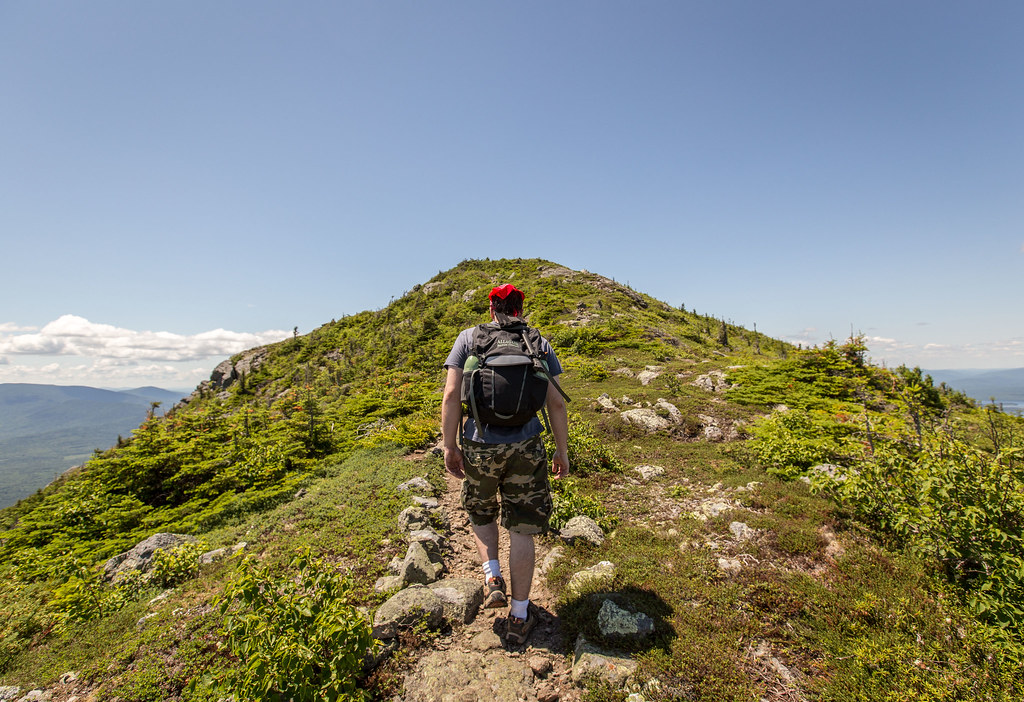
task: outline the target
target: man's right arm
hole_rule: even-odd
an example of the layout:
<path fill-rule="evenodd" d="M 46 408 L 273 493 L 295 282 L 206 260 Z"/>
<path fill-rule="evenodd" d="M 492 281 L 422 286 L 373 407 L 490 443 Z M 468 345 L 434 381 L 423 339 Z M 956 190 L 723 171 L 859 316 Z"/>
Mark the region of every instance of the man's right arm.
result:
<path fill-rule="evenodd" d="M 443 445 L 445 466 L 448 472 L 458 478 L 464 478 L 463 457 L 458 444 L 459 433 L 461 429 L 462 413 L 461 399 L 462 369 L 455 367 L 448 367 L 442 405 L 442 423 Z"/>
<path fill-rule="evenodd" d="M 567 444 L 568 440 L 568 426 L 567 409 L 564 399 L 553 383 L 549 382 L 546 399 L 547 409 L 556 450 L 552 460 L 552 471 L 556 479 L 561 479 L 567 477 L 570 469 Z"/>

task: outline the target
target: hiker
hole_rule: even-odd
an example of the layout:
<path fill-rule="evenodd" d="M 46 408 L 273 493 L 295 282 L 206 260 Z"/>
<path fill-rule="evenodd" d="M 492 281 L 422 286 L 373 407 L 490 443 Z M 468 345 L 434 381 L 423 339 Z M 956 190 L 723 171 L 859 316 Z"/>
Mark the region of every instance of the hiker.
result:
<path fill-rule="evenodd" d="M 489 294 L 491 322 L 461 331 L 445 363 L 447 375 L 442 408 L 444 458 L 447 471 L 462 480 L 462 504 L 469 517 L 483 569 L 485 584 L 485 607 L 496 608 L 506 605 L 506 587 L 498 559 L 498 518 L 500 501 L 501 525 L 508 530 L 510 543 L 509 568 L 511 595 L 506 640 L 513 645 L 524 644 L 538 619 L 538 610 L 529 600 L 535 563 L 534 534 L 545 533 L 553 507 L 547 475 L 547 455 L 541 435 L 543 427 L 535 412 L 546 404 L 546 415 L 556 446 L 550 469 L 557 480 L 569 475 L 567 447 L 568 423 L 564 394 L 553 379 L 562 369 L 549 343 L 534 329 L 529 329 L 522 318 L 524 294 L 509 283 L 493 288 Z M 516 407 L 524 396 L 534 395 L 533 408 L 513 414 L 495 414 L 486 393 L 501 394 L 504 387 L 492 378 L 515 361 L 522 363 L 524 351 L 539 359 L 522 382 L 515 381 Z M 479 403 L 474 395 L 465 399 L 472 407 L 463 427 L 462 412 L 464 378 L 466 383 L 483 382 Z M 486 370 L 474 379 L 472 370 L 480 363 Z M 504 362 L 492 359 L 505 352 Z"/>

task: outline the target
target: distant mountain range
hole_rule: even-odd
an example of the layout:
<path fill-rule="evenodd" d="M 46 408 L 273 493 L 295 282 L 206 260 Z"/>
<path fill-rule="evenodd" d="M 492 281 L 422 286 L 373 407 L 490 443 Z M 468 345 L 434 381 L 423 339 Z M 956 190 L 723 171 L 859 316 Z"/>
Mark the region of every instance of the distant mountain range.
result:
<path fill-rule="evenodd" d="M 0 383 L 0 508 L 11 505 L 43 487 L 69 468 L 85 461 L 96 448 L 105 449 L 115 444 L 119 435 L 127 437 L 145 417 L 153 402 L 161 403 L 158 413 L 169 408 L 187 394 L 153 387 L 116 391 L 79 386 L 62 386 Z"/>
<path fill-rule="evenodd" d="M 1015 369 L 983 370 L 932 370 L 926 371 L 936 383 L 944 382 L 951 387 L 961 391 L 984 405 L 994 398 L 997 404 L 1003 403 L 1008 411 L 1014 409 L 1024 409 L 1024 367 Z"/>

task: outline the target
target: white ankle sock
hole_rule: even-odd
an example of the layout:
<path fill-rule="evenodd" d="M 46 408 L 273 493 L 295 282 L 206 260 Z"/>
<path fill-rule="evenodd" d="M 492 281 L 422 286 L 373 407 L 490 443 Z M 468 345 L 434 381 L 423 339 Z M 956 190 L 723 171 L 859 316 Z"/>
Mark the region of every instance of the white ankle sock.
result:
<path fill-rule="evenodd" d="M 529 599 L 525 600 L 521 600 L 511 599 L 510 615 L 522 619 L 526 619 L 528 616 Z"/>
<path fill-rule="evenodd" d="M 492 577 L 501 577 L 500 564 L 498 560 L 490 560 L 482 565 L 485 578 L 489 580 Z"/>

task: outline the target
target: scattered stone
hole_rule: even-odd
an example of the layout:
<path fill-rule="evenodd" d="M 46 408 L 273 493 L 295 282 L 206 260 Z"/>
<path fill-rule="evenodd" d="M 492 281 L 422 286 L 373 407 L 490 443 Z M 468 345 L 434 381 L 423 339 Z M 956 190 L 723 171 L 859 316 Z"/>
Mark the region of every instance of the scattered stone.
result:
<path fill-rule="evenodd" d="M 136 623 L 136 630 L 142 630 L 145 626 L 147 621 L 152 618 L 158 616 L 158 614 L 154 612 L 145 615 L 138 619 Z M 0 697 L 0 701 L 4 698 Z"/>
<path fill-rule="evenodd" d="M 574 574 L 567 583 L 566 588 L 571 594 L 577 594 L 585 587 L 595 586 L 602 587 L 610 587 L 614 581 L 617 568 L 611 561 L 602 561 L 597 564 Z"/>
<path fill-rule="evenodd" d="M 388 565 L 388 572 L 394 575 L 397 575 L 401 572 L 402 566 L 404 562 L 404 558 L 399 556 L 394 556 L 391 560 Z"/>
<path fill-rule="evenodd" d="M 425 549 L 432 560 L 437 561 L 441 560 L 441 555 L 447 543 L 446 539 L 431 528 L 426 528 L 412 531 L 407 534 L 407 541 L 410 543 L 420 543 Z"/>
<path fill-rule="evenodd" d="M 708 392 L 716 393 L 720 393 L 728 390 L 731 386 L 726 380 L 725 372 L 715 370 L 703 375 L 700 375 L 692 384 Z"/>
<path fill-rule="evenodd" d="M 422 507 L 416 506 L 405 508 L 399 515 L 397 522 L 398 526 L 401 531 L 411 531 L 423 529 L 431 527 L 430 516 L 428 511 Z"/>
<path fill-rule="evenodd" d="M 611 412 L 618 411 L 617 407 L 612 400 L 608 394 L 603 394 L 597 398 L 597 402 L 602 410 Z"/>
<path fill-rule="evenodd" d="M 729 501 L 719 498 L 714 498 L 703 502 L 698 507 L 697 518 L 705 521 L 710 518 L 715 518 L 727 511 L 734 509 L 734 505 Z"/>
<path fill-rule="evenodd" d="M 742 563 L 737 559 L 724 558 L 720 557 L 717 561 L 719 569 L 729 576 L 734 576 L 739 574 L 742 569 Z"/>
<path fill-rule="evenodd" d="M 167 599 L 174 591 L 173 589 L 169 589 L 164 591 L 158 595 L 152 598 L 148 603 L 149 605 L 153 605 L 163 601 Z"/>
<path fill-rule="evenodd" d="M 476 635 L 470 642 L 470 646 L 473 650 L 480 651 L 485 651 L 502 648 L 502 642 L 498 634 L 492 631 L 485 631 Z"/>
<path fill-rule="evenodd" d="M 574 652 L 574 660 L 572 670 L 572 677 L 574 682 L 580 685 L 596 681 L 604 682 L 615 688 L 623 688 L 635 674 L 638 663 L 621 653 L 602 649 L 588 642 L 584 637 L 580 636 L 577 641 Z"/>
<path fill-rule="evenodd" d="M 423 621 L 431 629 L 439 627 L 443 620 L 443 603 L 435 592 L 421 585 L 414 585 L 396 593 L 378 609 L 373 619 L 373 637 L 380 639 L 392 639 L 396 637 L 399 630 L 411 627 Z"/>
<path fill-rule="evenodd" d="M 654 622 L 649 616 L 641 612 L 630 612 L 618 606 L 610 599 L 605 599 L 602 604 L 598 616 L 598 625 L 603 637 L 608 638 L 621 638 L 635 640 L 642 640 L 654 633 Z"/>
<path fill-rule="evenodd" d="M 247 548 L 248 543 L 243 541 L 244 542 L 240 542 L 231 548 L 231 554 L 234 555 L 239 552 Z"/>
<path fill-rule="evenodd" d="M 670 420 L 661 416 L 654 410 L 649 408 L 638 408 L 624 411 L 620 413 L 620 417 L 628 424 L 639 428 L 651 433 L 671 428 L 675 424 Z"/>
<path fill-rule="evenodd" d="M 756 532 L 745 523 L 737 521 L 732 521 L 729 526 L 729 530 L 737 540 L 747 540 L 753 537 Z"/>
<path fill-rule="evenodd" d="M 568 544 L 571 545 L 581 540 L 600 547 L 603 544 L 605 537 L 603 532 L 599 525 L 590 517 L 583 515 L 579 515 L 569 520 L 566 524 L 560 531 L 560 538 Z"/>
<path fill-rule="evenodd" d="M 190 535 L 167 533 L 158 533 L 149 537 L 127 551 L 112 557 L 104 563 L 104 579 L 111 581 L 129 570 L 135 570 L 144 573 L 150 569 L 154 553 L 158 550 L 168 550 L 185 543 L 193 543 L 196 539 Z"/>
<path fill-rule="evenodd" d="M 642 465 L 635 468 L 635 470 L 640 476 L 643 481 L 648 481 L 655 477 L 662 476 L 665 472 L 665 468 L 658 466 Z"/>
<path fill-rule="evenodd" d="M 404 584 L 402 575 L 392 575 L 388 576 L 383 576 L 377 579 L 374 586 L 374 590 L 379 593 L 383 593 L 401 588 Z"/>
<path fill-rule="evenodd" d="M 73 671 L 69 671 L 62 675 L 59 679 L 59 683 L 65 685 L 72 683 L 78 680 L 79 676 L 77 672 Z"/>
<path fill-rule="evenodd" d="M 208 565 L 221 560 L 225 559 L 229 556 L 227 549 L 223 548 L 219 548 L 207 552 L 199 556 L 199 563 L 203 565 Z"/>
<path fill-rule="evenodd" d="M 35 689 L 25 694 L 18 702 L 48 702 L 51 698 L 50 692 L 40 689 Z"/>
<path fill-rule="evenodd" d="M 22 688 L 15 686 L 2 686 L 0 689 L 0 701 L 5 702 L 15 700 L 20 694 Z"/>
<path fill-rule="evenodd" d="M 538 702 L 558 702 L 560 699 L 560 693 L 549 683 L 537 688 L 536 693 Z"/>
<path fill-rule="evenodd" d="M 626 367 L 621 367 L 613 371 L 613 374 L 631 378 L 636 376 L 630 368 Z"/>
<path fill-rule="evenodd" d="M 544 656 L 535 655 L 528 658 L 528 663 L 535 676 L 543 678 L 551 672 L 553 666 L 551 660 Z"/>
<path fill-rule="evenodd" d="M 636 376 L 640 383 L 645 386 L 661 375 L 661 374 L 664 369 L 660 366 L 646 366 L 644 371 L 642 371 Z"/>
<path fill-rule="evenodd" d="M 671 421 L 677 424 L 683 422 L 683 416 L 680 410 L 673 404 L 663 398 L 659 398 L 652 408 L 656 411 L 661 410 L 662 413 L 667 412 Z"/>
<path fill-rule="evenodd" d="M 632 693 L 626 697 L 626 702 L 647 702 L 647 699 L 640 693 Z"/>
<path fill-rule="evenodd" d="M 833 464 L 819 464 L 810 469 L 811 473 L 826 477 L 835 482 L 842 483 L 847 480 L 846 470 L 841 466 Z"/>
<path fill-rule="evenodd" d="M 402 579 L 403 584 L 417 584 L 424 585 L 434 582 L 438 576 L 438 567 L 430 558 L 422 543 L 414 542 L 410 544 L 399 575 Z"/>
<path fill-rule="evenodd" d="M 560 546 L 554 546 L 544 558 L 538 570 L 541 575 L 545 575 L 559 558 L 561 558 L 564 554 L 564 549 Z"/>
<path fill-rule="evenodd" d="M 416 506 L 420 506 L 427 510 L 434 511 L 438 510 L 440 507 L 440 503 L 437 498 L 431 497 L 414 496 L 413 501 Z"/>
<path fill-rule="evenodd" d="M 839 541 L 838 537 L 830 526 L 826 525 L 819 529 L 819 534 L 822 540 L 825 544 L 825 557 L 834 561 L 845 554 L 845 548 Z"/>
<path fill-rule="evenodd" d="M 431 583 L 427 586 L 438 596 L 442 603 L 445 619 L 454 623 L 467 624 L 473 621 L 480 607 L 483 603 L 483 586 L 479 581 L 466 578 L 452 578 Z"/>

